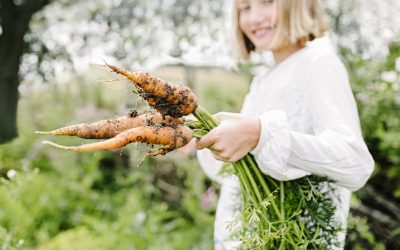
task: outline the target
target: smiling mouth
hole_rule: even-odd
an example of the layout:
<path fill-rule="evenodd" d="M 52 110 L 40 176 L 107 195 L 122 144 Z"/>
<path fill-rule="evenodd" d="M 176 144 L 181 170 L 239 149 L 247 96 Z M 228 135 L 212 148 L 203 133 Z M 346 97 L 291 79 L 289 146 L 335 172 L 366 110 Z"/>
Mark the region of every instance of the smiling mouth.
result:
<path fill-rule="evenodd" d="M 253 35 L 257 38 L 259 38 L 263 37 L 271 32 L 272 29 L 270 28 L 258 28 L 260 29 L 256 29 L 252 31 Z"/>

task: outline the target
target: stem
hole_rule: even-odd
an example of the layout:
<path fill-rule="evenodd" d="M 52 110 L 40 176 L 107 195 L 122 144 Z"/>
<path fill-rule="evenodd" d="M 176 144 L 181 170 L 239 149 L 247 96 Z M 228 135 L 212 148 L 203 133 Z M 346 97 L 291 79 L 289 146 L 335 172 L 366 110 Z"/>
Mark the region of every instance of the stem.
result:
<path fill-rule="evenodd" d="M 217 120 L 203 108 L 200 106 L 199 105 L 193 113 L 194 116 L 199 120 L 204 123 L 205 126 L 210 130 L 215 127 L 219 125 L 219 121 Z"/>
<path fill-rule="evenodd" d="M 238 162 L 242 168 L 243 168 L 245 173 L 244 173 L 250 181 L 251 185 L 253 186 L 253 190 L 254 190 L 256 197 L 257 195 L 258 200 L 254 201 L 257 203 L 261 203 L 263 199 L 255 182 L 253 177 L 248 168 L 246 162 L 242 159 L 238 161 Z"/>
<path fill-rule="evenodd" d="M 253 158 L 248 154 L 247 156 L 246 154 L 247 163 L 249 163 L 249 164 L 255 173 L 259 181 L 263 187 L 265 192 L 267 196 L 271 194 L 271 192 L 267 185 L 266 184 L 261 174 L 259 169 L 256 165 Z M 280 212 L 274 200 L 270 200 L 272 201 L 270 202 L 273 208 L 278 219 L 282 221 L 281 213 Z M 267 178 L 269 178 L 268 175 Z"/>
<path fill-rule="evenodd" d="M 236 168 L 238 172 L 240 177 L 242 178 L 244 186 L 248 192 L 252 199 L 255 203 L 257 202 L 257 198 L 255 195 L 255 191 L 252 187 L 249 180 L 249 176 L 247 176 L 244 172 L 243 168 L 240 163 L 241 162 L 236 162 L 234 163 L 233 164 L 235 168 Z"/>
<path fill-rule="evenodd" d="M 192 132 L 192 137 L 194 138 L 201 139 L 206 133 L 207 135 L 207 131 L 200 129 L 193 129 Z"/>

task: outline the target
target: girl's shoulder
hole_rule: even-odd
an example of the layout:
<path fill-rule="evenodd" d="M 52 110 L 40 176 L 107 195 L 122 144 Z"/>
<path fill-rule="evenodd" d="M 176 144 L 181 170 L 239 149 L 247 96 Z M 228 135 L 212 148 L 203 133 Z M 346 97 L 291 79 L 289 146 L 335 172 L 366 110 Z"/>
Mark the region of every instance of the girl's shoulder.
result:
<path fill-rule="evenodd" d="M 262 66 L 264 67 L 260 67 L 253 69 L 253 80 L 256 80 L 261 78 L 267 75 L 272 69 L 272 67 L 270 66 Z"/>
<path fill-rule="evenodd" d="M 317 75 L 324 76 L 332 73 L 341 76 L 347 76 L 347 71 L 343 63 L 337 53 L 329 38 L 327 37 L 322 37 L 308 43 L 301 53 L 301 55 L 296 58 L 296 62 L 291 65 L 290 69 L 292 74 L 298 82 L 302 79 L 307 82 L 310 76 Z"/>
<path fill-rule="evenodd" d="M 333 45 L 329 37 L 328 36 L 324 36 L 324 37 L 314 39 L 313 41 L 308 42 L 304 50 L 303 56 L 303 60 L 306 60 L 310 65 L 323 63 L 328 61 L 336 63 L 340 63 L 341 62 Z"/>

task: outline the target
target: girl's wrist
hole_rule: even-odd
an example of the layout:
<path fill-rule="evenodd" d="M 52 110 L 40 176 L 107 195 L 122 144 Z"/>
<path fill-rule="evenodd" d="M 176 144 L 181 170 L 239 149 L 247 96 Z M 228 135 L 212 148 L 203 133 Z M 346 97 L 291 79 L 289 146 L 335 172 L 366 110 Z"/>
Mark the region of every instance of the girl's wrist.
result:
<path fill-rule="evenodd" d="M 261 128 L 260 120 L 256 118 L 249 118 L 251 119 L 247 120 L 246 129 L 246 135 L 248 138 L 251 150 L 255 149 L 258 144 L 260 138 Z"/>

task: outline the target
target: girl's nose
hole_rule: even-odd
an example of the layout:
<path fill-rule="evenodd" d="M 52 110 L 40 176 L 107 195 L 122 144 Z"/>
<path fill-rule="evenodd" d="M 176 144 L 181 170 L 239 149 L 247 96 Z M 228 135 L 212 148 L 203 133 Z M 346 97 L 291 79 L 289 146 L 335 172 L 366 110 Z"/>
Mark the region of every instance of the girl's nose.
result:
<path fill-rule="evenodd" d="M 267 10 L 266 10 L 260 6 L 256 6 L 252 8 L 251 7 L 250 20 L 251 22 L 256 24 L 265 21 L 267 18 Z"/>

